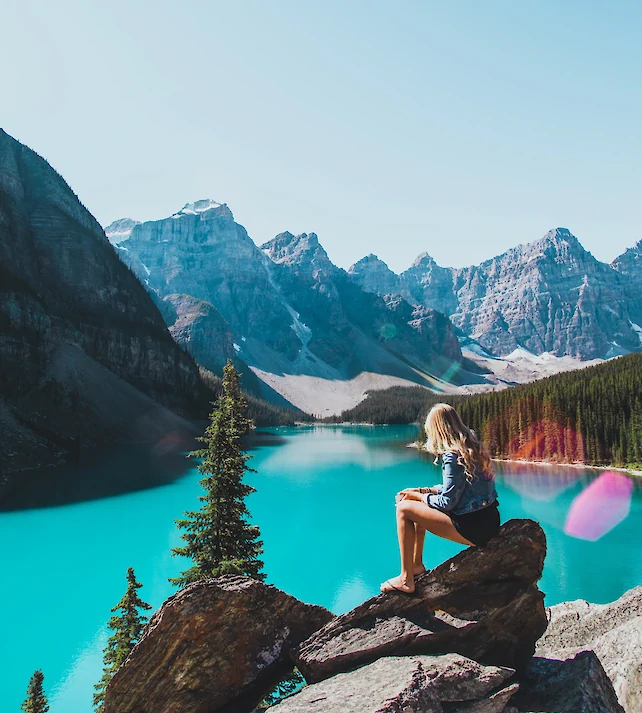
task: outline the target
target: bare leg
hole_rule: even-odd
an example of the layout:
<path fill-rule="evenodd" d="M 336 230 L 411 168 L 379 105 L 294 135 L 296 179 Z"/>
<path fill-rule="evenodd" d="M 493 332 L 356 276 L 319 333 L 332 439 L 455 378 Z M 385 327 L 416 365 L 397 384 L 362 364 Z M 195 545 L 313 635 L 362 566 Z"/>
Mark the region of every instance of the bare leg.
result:
<path fill-rule="evenodd" d="M 427 571 L 423 563 L 423 551 L 426 529 L 415 522 L 415 545 L 413 561 L 413 573 L 417 575 Z"/>
<path fill-rule="evenodd" d="M 401 574 L 383 583 L 381 591 L 393 591 L 397 589 L 410 593 L 414 591 L 414 572 L 415 556 L 419 534 L 418 530 L 422 528 L 440 537 L 462 544 L 472 546 L 473 544 L 461 536 L 454 526 L 448 515 L 417 500 L 403 500 L 397 504 L 397 524 L 401 561 Z"/>

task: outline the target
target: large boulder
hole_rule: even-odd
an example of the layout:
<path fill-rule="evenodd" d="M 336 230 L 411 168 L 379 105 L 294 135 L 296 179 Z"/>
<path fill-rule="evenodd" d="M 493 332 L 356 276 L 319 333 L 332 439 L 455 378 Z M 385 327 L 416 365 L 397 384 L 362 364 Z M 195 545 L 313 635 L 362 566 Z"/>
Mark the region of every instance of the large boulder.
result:
<path fill-rule="evenodd" d="M 514 700 L 520 711 L 563 713 L 625 713 L 618 701 L 614 689 L 599 660 L 593 651 L 584 651 L 572 659 L 562 661 L 550 659 L 534 658 L 520 679 L 520 690 Z M 639 713 L 640 708 L 632 709 L 630 713 Z"/>
<path fill-rule="evenodd" d="M 630 713 L 642 712 L 642 586 L 630 590 L 615 602 L 603 605 L 593 604 L 580 600 L 560 604 L 549 608 L 550 623 L 544 636 L 538 641 L 536 650 L 537 656 L 559 659 L 567 659 L 584 650 L 589 649 L 595 652 L 611 681 L 621 705 Z"/>
<path fill-rule="evenodd" d="M 269 709 L 275 713 L 410 713 L 443 713 L 442 703 L 452 704 L 447 709 L 453 713 L 473 710 L 468 703 L 461 706 L 455 705 L 463 702 L 492 706 L 491 699 L 496 701 L 495 707 L 479 708 L 486 713 L 504 711 L 506 702 L 519 686 L 514 685 L 494 694 L 514 673 L 512 669 L 481 665 L 456 653 L 438 656 L 384 657 L 355 671 L 339 674 L 322 682 L 308 686 Z"/>
<path fill-rule="evenodd" d="M 531 520 L 512 520 L 505 524 L 487 546 L 482 548 L 470 547 L 418 579 L 415 594 L 385 593 L 370 599 L 351 611 L 332 620 L 303 643 L 295 654 L 296 663 L 308 682 L 317 682 L 341 672 L 346 672 L 385 656 L 396 655 L 458 653 L 482 663 L 519 668 L 525 666 L 534 653 L 535 643 L 546 629 L 547 622 L 542 593 L 535 584 L 541 576 L 546 549 L 545 535 L 539 525 Z"/>
<path fill-rule="evenodd" d="M 291 669 L 290 650 L 333 617 L 325 608 L 305 604 L 272 586 L 242 576 L 222 576 L 190 585 L 169 598 L 151 619 L 141 639 L 106 688 L 103 713 L 207 713 L 224 708 L 239 713 L 252 710 L 265 694 Z"/>

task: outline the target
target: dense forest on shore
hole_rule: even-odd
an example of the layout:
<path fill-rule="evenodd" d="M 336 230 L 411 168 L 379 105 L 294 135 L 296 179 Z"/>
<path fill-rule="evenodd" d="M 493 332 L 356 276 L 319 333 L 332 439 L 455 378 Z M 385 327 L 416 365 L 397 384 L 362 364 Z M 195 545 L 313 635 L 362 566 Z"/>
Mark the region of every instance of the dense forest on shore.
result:
<path fill-rule="evenodd" d="M 395 386 L 385 389 L 368 391 L 365 399 L 351 409 L 344 411 L 339 416 L 331 416 L 324 418 L 322 422 L 333 423 L 349 422 L 354 423 L 389 424 L 405 424 L 418 422 L 421 413 L 428 410 L 433 404 L 447 399 L 441 394 L 435 394 L 420 386 L 412 387 Z M 452 397 L 448 402 L 453 403 Z M 454 397 L 456 401 L 461 397 Z"/>
<path fill-rule="evenodd" d="M 378 423 L 422 423 L 430 407 L 437 401 L 450 403 L 458 409 L 463 418 L 483 439 L 494 457 L 557 462 L 581 462 L 593 465 L 636 465 L 642 463 L 642 354 L 636 353 L 614 359 L 599 365 L 554 375 L 537 381 L 496 391 L 469 396 L 450 396 L 430 393 L 420 387 L 396 387 L 377 392 L 370 392 L 364 402 L 333 420 Z"/>

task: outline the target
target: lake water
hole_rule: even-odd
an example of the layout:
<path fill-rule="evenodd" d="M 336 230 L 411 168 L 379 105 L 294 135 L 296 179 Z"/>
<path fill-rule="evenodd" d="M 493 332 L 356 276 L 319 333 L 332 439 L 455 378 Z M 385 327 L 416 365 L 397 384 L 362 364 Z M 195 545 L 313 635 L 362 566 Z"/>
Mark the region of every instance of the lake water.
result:
<path fill-rule="evenodd" d="M 194 463 L 162 446 L 151 451 L 132 449 L 96 454 L 80 468 L 35 474 L 23 488 L 0 496 L 0 628 L 0 713 L 19 710 L 32 671 L 42 668 L 52 713 L 90 713 L 93 684 L 100 678 L 110 609 L 124 593 L 126 568 L 133 566 L 143 586 L 139 594 L 156 609 L 173 590 L 166 580 L 185 567 L 185 560 L 170 557 L 170 548 L 181 543 L 173 520 L 197 505 L 200 487 Z M 253 441 L 251 465 L 258 470 L 247 478 L 258 490 L 248 499 L 253 521 L 261 527 L 268 581 L 306 602 L 321 604 L 340 614 L 378 592 L 380 582 L 399 572 L 394 513 L 394 493 L 404 487 L 432 484 L 440 480 L 440 470 L 424 455 L 405 446 L 417 432 L 413 427 L 312 427 L 262 429 Z M 503 521 L 515 517 L 532 517 L 542 524 L 549 542 L 542 587 L 548 605 L 577 598 L 603 603 L 616 599 L 628 589 L 642 583 L 642 549 L 639 545 L 642 504 L 641 483 L 620 474 L 565 467 L 549 468 L 504 463 L 498 470 L 497 483 Z M 428 535 L 425 553 L 426 567 L 434 567 L 462 548 Z"/>

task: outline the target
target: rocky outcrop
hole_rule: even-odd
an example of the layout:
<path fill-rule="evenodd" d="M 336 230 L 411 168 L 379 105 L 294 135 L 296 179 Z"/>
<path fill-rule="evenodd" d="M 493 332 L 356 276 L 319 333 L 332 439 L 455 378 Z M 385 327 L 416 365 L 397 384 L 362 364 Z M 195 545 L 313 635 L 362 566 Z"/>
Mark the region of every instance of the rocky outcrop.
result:
<path fill-rule="evenodd" d="M 220 373 L 227 360 L 236 356 L 231 327 L 211 303 L 187 295 L 171 294 L 165 297 L 162 311 L 171 334 L 177 343 L 185 347 L 200 365 L 216 373 Z"/>
<path fill-rule="evenodd" d="M 442 312 L 422 306 L 416 306 L 413 310 L 409 324 L 418 332 L 426 337 L 438 352 L 449 357 L 454 361 L 462 359 L 460 343 L 455 330 L 451 322 Z"/>
<path fill-rule="evenodd" d="M 541 658 L 534 658 L 521 678 L 519 692 L 515 697 L 514 701 L 520 711 L 529 712 L 580 713 L 626 713 L 618 701 L 612 685 L 599 660 L 593 651 L 585 651 L 566 661 L 559 661 Z M 641 710 L 638 708 L 629 708 L 630 713 Z"/>
<path fill-rule="evenodd" d="M 612 668 L 611 680 L 593 650 L 568 657 L 533 658 L 535 643 L 548 624 L 538 588 L 546 547 L 542 529 L 531 520 L 510 520 L 485 548 L 471 547 L 417 579 L 417 596 L 389 592 L 367 601 L 349 613 L 336 617 L 320 607 L 306 605 L 273 587 L 245 577 L 224 576 L 191 585 L 168 599 L 152 618 L 138 644 L 107 686 L 104 713 L 242 713 L 256 707 L 295 663 L 309 684 L 271 708 L 276 713 L 360 712 L 513 713 L 638 713 L 640 700 L 630 696 L 621 707 L 611 681 L 623 672 L 639 671 L 639 633 L 636 629 L 642 587 L 608 606 L 578 617 L 567 603 L 551 619 L 551 627 L 538 645 L 538 652 L 555 641 L 564 655 L 576 646 L 614 646 L 611 642 L 590 637 L 610 624 L 615 636 L 628 641 L 615 650 L 614 658 L 626 659 L 628 667 Z M 625 673 L 629 694 L 638 679 Z"/>
<path fill-rule="evenodd" d="M 611 263 L 611 267 L 624 276 L 628 282 L 631 299 L 638 304 L 642 303 L 642 240 L 639 240 L 633 247 L 628 249 Z M 631 328 L 636 334 L 640 342 L 640 348 L 642 348 L 642 322 L 637 322 L 633 319 L 630 323 Z"/>
<path fill-rule="evenodd" d="M 3 437 L 0 441 L 0 471 L 6 472 L 49 462 L 79 446 L 128 439 L 127 411 L 102 413 L 104 421 L 88 422 L 87 415 L 101 399 L 104 387 L 90 376 L 106 369 L 127 403 L 126 393 L 153 410 L 159 404 L 188 414 L 199 394 L 200 384 L 196 363 L 175 344 L 150 296 L 129 269 L 122 264 L 98 223 L 62 179 L 44 159 L 0 130 L 0 414 Z"/>
<path fill-rule="evenodd" d="M 567 602 L 551 607 L 548 611 L 550 619 L 549 625 L 543 637 L 537 642 L 536 656 L 552 659 L 567 659 L 587 649 L 594 651 L 611 681 L 621 705 L 630 713 L 642 710 L 642 587 L 635 587 L 615 602 L 603 605 L 589 603 L 582 600 Z"/>
<path fill-rule="evenodd" d="M 507 355 L 521 347 L 535 354 L 549 353 L 583 359 L 603 358 L 641 349 L 642 299 L 642 281 L 640 277 L 640 244 L 615 260 L 610 266 L 595 259 L 567 229 L 559 228 L 549 232 L 541 239 L 512 249 L 479 265 L 459 269 L 439 267 L 427 253 L 422 253 L 409 269 L 399 275 L 397 283 L 375 260 L 362 260 L 349 271 L 355 281 L 365 289 L 385 295 L 394 283 L 397 291 L 414 304 L 433 308 L 448 315 L 456 327 L 495 355 Z"/>
<path fill-rule="evenodd" d="M 417 579 L 416 592 L 412 597 L 399 593 L 385 593 L 371 599 L 351 611 L 336 618 L 300 645 L 295 657 L 297 666 L 309 682 L 318 682 L 340 672 L 346 672 L 385 656 L 457 652 L 481 663 L 519 668 L 524 667 L 533 655 L 535 643 L 545 630 L 547 623 L 542 594 L 535 585 L 541 576 L 546 547 L 545 536 L 539 525 L 530 520 L 511 520 L 502 527 L 498 535 L 485 548 L 470 548 Z"/>
<path fill-rule="evenodd" d="M 371 253 L 354 264 L 349 268 L 348 273 L 353 281 L 360 285 L 366 291 L 382 295 L 397 294 L 401 294 L 401 281 L 398 275 L 391 270 L 385 262 L 381 260 L 375 255 Z"/>
<path fill-rule="evenodd" d="M 332 618 L 332 614 L 321 607 L 305 604 L 277 589 L 252 579 L 236 576 L 223 576 L 190 585 L 168 599 L 152 618 L 139 642 L 106 688 L 103 713 L 196 713 L 218 711 L 241 713 L 251 710 L 292 666 L 289 651 Z"/>
<path fill-rule="evenodd" d="M 642 240 L 639 240 L 633 247 L 629 248 L 623 253 L 617 257 L 611 262 L 611 266 L 620 273 L 636 280 L 642 282 Z"/>
<path fill-rule="evenodd" d="M 401 281 L 404 289 L 411 296 L 413 303 L 437 309 L 449 315 L 457 311 L 458 300 L 453 285 L 454 275 L 452 269 L 439 266 L 428 253 L 424 252 L 418 256 L 410 267 L 401 274 Z"/>
<path fill-rule="evenodd" d="M 441 656 L 386 657 L 353 672 L 340 674 L 322 682 L 310 685 L 269 709 L 275 713 L 343 713 L 350 711 L 361 713 L 443 713 L 445 703 L 451 713 L 467 711 L 503 711 L 507 702 L 519 686 L 501 687 L 515 673 L 512 669 L 484 666 L 455 653 Z M 485 708 L 470 708 L 471 701 Z"/>

